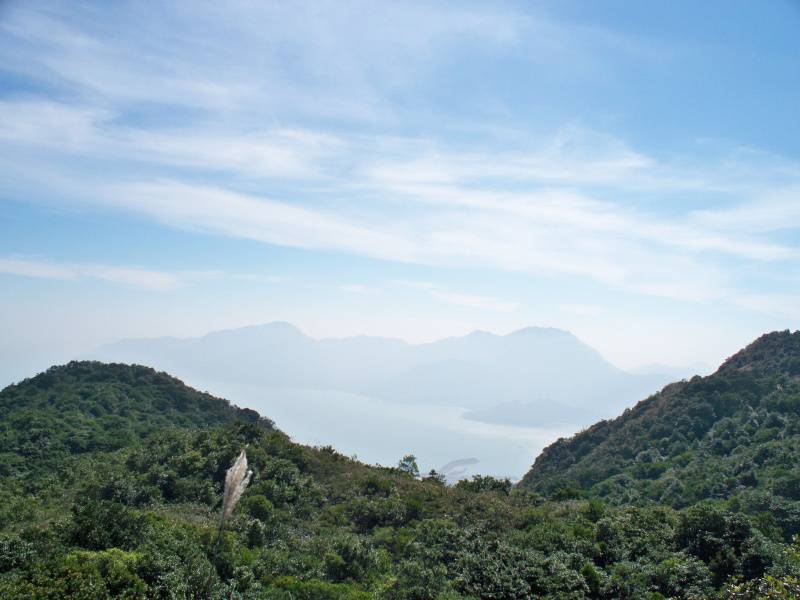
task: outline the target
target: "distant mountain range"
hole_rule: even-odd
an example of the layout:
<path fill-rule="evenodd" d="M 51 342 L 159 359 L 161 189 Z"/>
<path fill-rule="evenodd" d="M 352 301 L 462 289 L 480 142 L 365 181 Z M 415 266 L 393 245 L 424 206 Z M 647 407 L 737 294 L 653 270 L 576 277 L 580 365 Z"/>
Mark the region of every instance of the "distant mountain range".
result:
<path fill-rule="evenodd" d="M 615 414 L 672 380 L 670 374 L 634 374 L 619 370 L 569 332 L 557 329 L 530 327 L 502 336 L 481 331 L 416 346 L 397 339 L 363 336 L 348 338 L 314 340 L 289 323 L 275 322 L 269 324 L 215 332 L 196 338 L 127 339 L 98 349 L 85 357 L 105 361 L 151 365 L 191 381 L 235 382 L 281 388 L 346 391 L 398 403 L 458 406 L 469 409 L 468 418 L 493 423 L 536 426 L 557 423 L 586 424 Z"/>

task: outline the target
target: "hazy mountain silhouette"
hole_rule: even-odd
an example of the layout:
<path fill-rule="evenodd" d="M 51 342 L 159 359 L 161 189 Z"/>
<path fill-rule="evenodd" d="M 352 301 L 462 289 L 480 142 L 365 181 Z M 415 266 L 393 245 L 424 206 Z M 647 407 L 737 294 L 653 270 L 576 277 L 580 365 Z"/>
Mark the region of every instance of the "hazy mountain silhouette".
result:
<path fill-rule="evenodd" d="M 100 348 L 88 357 L 105 361 L 146 364 L 190 380 L 227 381 L 278 387 L 354 392 L 398 403 L 425 403 L 470 408 L 469 418 L 496 423 L 535 425 L 557 422 L 580 424 L 615 413 L 668 382 L 669 377 L 658 375 L 635 375 L 616 368 L 571 333 L 559 329 L 530 327 L 503 336 L 480 331 L 461 337 L 453 337 L 431 343 L 414 345 L 396 339 L 362 336 L 349 338 L 313 340 L 289 323 L 277 322 L 264 325 L 214 332 L 198 338 L 166 338 L 125 340 Z"/>

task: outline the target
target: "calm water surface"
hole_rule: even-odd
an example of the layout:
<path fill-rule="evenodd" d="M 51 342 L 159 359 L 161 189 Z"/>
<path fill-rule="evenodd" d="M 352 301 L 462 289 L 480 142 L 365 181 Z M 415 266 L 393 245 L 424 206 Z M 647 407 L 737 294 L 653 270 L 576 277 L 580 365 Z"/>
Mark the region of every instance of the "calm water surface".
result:
<path fill-rule="evenodd" d="M 275 388 L 222 382 L 205 382 L 193 381 L 191 385 L 228 399 L 240 406 L 254 409 L 275 421 L 278 427 L 300 443 L 320 446 L 331 445 L 344 454 L 370 464 L 395 465 L 404 454 L 416 454 L 421 471 L 426 472 L 460 459 L 477 459 L 477 463 L 467 466 L 464 476 L 480 473 L 517 479 L 526 472 L 542 448 L 559 438 L 573 433 L 575 428 L 565 425 L 557 429 L 508 426 L 482 423 L 462 418 L 466 409 L 447 406 L 403 405 L 343 392 Z"/>

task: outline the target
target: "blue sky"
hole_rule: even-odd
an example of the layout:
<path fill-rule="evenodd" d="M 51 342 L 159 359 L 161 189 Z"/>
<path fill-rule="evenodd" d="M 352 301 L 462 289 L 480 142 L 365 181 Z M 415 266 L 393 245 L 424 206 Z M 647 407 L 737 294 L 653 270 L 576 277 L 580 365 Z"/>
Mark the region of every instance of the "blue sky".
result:
<path fill-rule="evenodd" d="M 800 312 L 800 3 L 790 2 L 376 2 L 199 3 L 5 2 L 0 11 L 0 360 L 15 377 L 122 337 L 201 334 L 213 329 L 287 319 L 316 337 L 367 333 L 423 341 L 480 328 L 502 333 L 530 324 L 569 328 L 623 368 L 649 363 L 712 365 L 763 331 L 798 327 Z"/>

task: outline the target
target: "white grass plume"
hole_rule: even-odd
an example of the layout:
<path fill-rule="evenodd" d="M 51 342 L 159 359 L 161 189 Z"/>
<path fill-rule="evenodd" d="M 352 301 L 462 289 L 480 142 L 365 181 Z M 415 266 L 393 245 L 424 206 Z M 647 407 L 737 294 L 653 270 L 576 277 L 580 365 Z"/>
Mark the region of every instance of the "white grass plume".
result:
<path fill-rule="evenodd" d="M 248 469 L 248 464 L 245 449 L 243 449 L 226 473 L 224 489 L 222 510 L 216 540 L 212 549 L 211 556 L 212 564 L 216 565 L 216 553 L 219 545 L 226 520 L 230 517 L 235 507 L 249 483 L 252 476 L 252 471 Z M 211 571 L 206 582 L 206 600 L 212 600 L 212 582 L 215 571 Z"/>
<path fill-rule="evenodd" d="M 220 524 L 220 530 L 224 527 L 225 521 L 229 518 L 247 486 L 252 476 L 252 471 L 248 469 L 248 464 L 245 450 L 243 449 L 233 464 L 227 471 L 225 481 L 222 510 Z"/>

